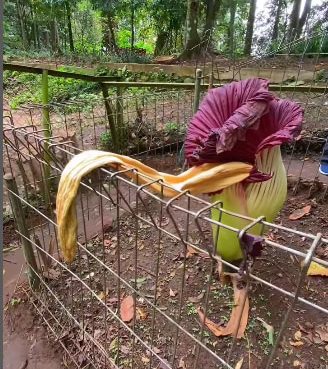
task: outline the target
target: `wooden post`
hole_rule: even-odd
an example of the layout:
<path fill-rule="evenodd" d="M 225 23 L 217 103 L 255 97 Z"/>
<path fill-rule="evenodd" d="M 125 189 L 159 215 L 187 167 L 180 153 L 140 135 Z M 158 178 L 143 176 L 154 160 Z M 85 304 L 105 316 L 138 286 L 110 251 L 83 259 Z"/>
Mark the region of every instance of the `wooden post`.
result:
<path fill-rule="evenodd" d="M 115 151 L 118 152 L 119 148 L 118 141 L 117 132 L 115 124 L 113 117 L 113 111 L 110 103 L 108 99 L 109 98 L 107 86 L 105 84 L 101 83 L 101 87 L 103 95 L 106 112 L 110 130 L 111 134 L 111 136 Z"/>
<path fill-rule="evenodd" d="M 45 202 L 47 206 L 50 206 L 50 165 L 46 164 L 50 162 L 50 157 L 48 149 L 49 143 L 49 138 L 51 137 L 52 133 L 51 125 L 50 121 L 49 102 L 48 74 L 48 70 L 43 70 L 42 73 L 42 125 L 45 130 L 44 132 L 46 140 L 44 142 L 44 147 L 43 158 L 45 162 L 42 166 L 43 170 L 43 193 Z"/>
<path fill-rule="evenodd" d="M 119 85 L 116 90 L 116 125 L 118 133 L 118 139 L 119 149 L 121 149 L 123 142 L 124 129 L 123 124 L 124 124 L 123 119 L 123 88 Z M 118 71 L 118 75 L 121 79 L 122 71 L 122 69 Z"/>
<path fill-rule="evenodd" d="M 197 111 L 199 106 L 200 98 L 201 85 L 202 75 L 202 71 L 201 69 L 197 69 L 196 71 L 196 75 L 194 91 L 194 98 L 193 111 L 194 115 Z"/>
<path fill-rule="evenodd" d="M 27 263 L 28 277 L 31 288 L 34 290 L 38 289 L 40 282 L 37 265 L 31 242 L 29 241 L 30 237 L 28 229 L 25 222 L 25 213 L 23 208 L 21 202 L 18 197 L 19 195 L 16 182 L 12 175 L 9 173 L 4 175 L 4 179 L 7 187 L 10 201 L 13 213 L 18 230 L 24 237 L 21 236 L 22 245 L 25 259 Z"/>
<path fill-rule="evenodd" d="M 47 130 L 45 133 L 47 139 L 51 136 L 50 112 L 49 114 L 49 99 L 48 78 L 48 70 L 43 70 L 42 73 L 42 106 L 43 104 L 42 111 L 42 120 L 43 128 Z"/>

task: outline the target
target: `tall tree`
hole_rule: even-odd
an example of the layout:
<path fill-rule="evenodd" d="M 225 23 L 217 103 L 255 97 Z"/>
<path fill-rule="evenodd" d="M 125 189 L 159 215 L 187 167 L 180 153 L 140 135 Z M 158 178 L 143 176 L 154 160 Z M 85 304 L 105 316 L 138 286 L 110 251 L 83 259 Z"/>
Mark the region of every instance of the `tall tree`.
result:
<path fill-rule="evenodd" d="M 211 45 L 213 37 L 213 31 L 216 18 L 221 6 L 222 0 L 205 0 L 206 14 L 205 23 L 202 34 L 202 43 L 206 45 L 204 46 Z"/>
<path fill-rule="evenodd" d="M 277 41 L 279 33 L 279 26 L 282 12 L 284 0 L 276 0 L 275 3 L 276 3 L 275 10 L 274 21 L 271 39 L 271 42 L 273 42 Z"/>
<path fill-rule="evenodd" d="M 188 0 L 187 6 L 186 27 L 186 39 L 184 49 L 181 55 L 180 54 L 180 59 L 188 59 L 195 55 L 199 55 L 200 49 L 200 39 L 197 28 L 198 26 L 199 11 L 200 1 L 198 0 Z"/>
<path fill-rule="evenodd" d="M 311 8 L 312 0 L 306 0 L 305 3 L 301 17 L 299 20 L 297 29 L 296 34 L 297 37 L 300 37 L 302 33 L 304 26 L 309 15 Z"/>
<path fill-rule="evenodd" d="M 294 38 L 297 32 L 298 28 L 301 5 L 302 0 L 294 0 L 292 10 L 289 19 L 289 24 L 287 34 L 287 42 L 291 42 Z"/>
<path fill-rule="evenodd" d="M 255 18 L 256 6 L 256 0 L 250 0 L 250 5 L 248 17 L 246 35 L 245 39 L 244 52 L 245 55 L 249 55 L 251 54 L 252 42 L 254 27 Z"/>
<path fill-rule="evenodd" d="M 228 30 L 228 50 L 231 57 L 234 55 L 235 45 L 235 36 L 234 31 L 235 23 L 236 11 L 237 3 L 236 5 L 236 0 L 231 0 L 230 5 L 229 11 L 230 13 L 229 23 Z"/>
<path fill-rule="evenodd" d="M 154 25 L 157 37 L 155 46 L 154 55 L 159 55 L 166 52 L 169 52 L 176 49 L 177 45 L 177 40 L 181 38 L 187 11 L 187 5 L 185 1 L 179 3 L 175 0 L 154 0 L 150 9 L 150 14 L 154 21 Z"/>
<path fill-rule="evenodd" d="M 70 2 L 69 0 L 65 0 L 65 6 L 67 18 L 68 35 L 69 41 L 70 51 L 73 52 L 74 52 L 74 44 L 72 28 L 71 17 L 71 7 Z"/>
<path fill-rule="evenodd" d="M 130 22 L 131 30 L 131 48 L 133 51 L 135 39 L 135 7 L 134 0 L 131 0 L 131 24 Z"/>
<path fill-rule="evenodd" d="M 93 4 L 94 9 L 99 10 L 101 15 L 102 21 L 102 29 L 103 37 L 102 35 L 103 42 L 103 46 L 108 50 L 113 49 L 116 53 L 117 49 L 117 45 L 115 32 L 114 25 L 114 16 L 116 12 L 120 5 L 117 0 L 113 1 L 91 0 L 92 6 Z"/>

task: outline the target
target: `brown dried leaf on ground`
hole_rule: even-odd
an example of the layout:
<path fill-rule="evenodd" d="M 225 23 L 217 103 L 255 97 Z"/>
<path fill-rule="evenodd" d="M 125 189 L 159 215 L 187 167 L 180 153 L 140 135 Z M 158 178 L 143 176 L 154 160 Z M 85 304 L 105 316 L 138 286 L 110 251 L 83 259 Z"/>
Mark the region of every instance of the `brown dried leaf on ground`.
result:
<path fill-rule="evenodd" d="M 316 327 L 315 330 L 316 334 L 320 336 L 321 341 L 326 342 L 328 342 L 328 323 L 324 324 L 323 324 Z"/>
<path fill-rule="evenodd" d="M 132 296 L 126 296 L 122 301 L 120 307 L 120 313 L 121 319 L 125 322 L 129 322 L 133 319 L 134 315 L 134 300 Z"/>
<path fill-rule="evenodd" d="M 178 292 L 179 291 L 174 290 L 173 291 L 170 287 L 169 292 L 170 297 L 173 297 L 177 296 Z"/>
<path fill-rule="evenodd" d="M 328 268 L 325 267 L 317 263 L 312 261 L 310 264 L 309 268 L 307 272 L 307 275 L 310 276 L 323 276 L 328 277 Z"/>
<path fill-rule="evenodd" d="M 249 301 L 247 292 L 245 288 L 240 289 L 237 285 L 238 279 L 238 275 L 230 272 L 229 276 L 231 277 L 234 289 L 234 306 L 231 313 L 230 319 L 225 327 L 220 326 L 215 323 L 206 317 L 200 308 L 197 309 L 201 322 L 204 322 L 208 329 L 217 337 L 222 336 L 232 335 L 234 336 L 237 332 L 237 338 L 242 338 L 244 334 L 247 324 L 248 320 L 249 308 Z M 239 319 L 240 319 L 240 323 L 238 328 Z"/>
<path fill-rule="evenodd" d="M 297 220 L 310 213 L 311 209 L 311 205 L 308 205 L 300 209 L 296 209 L 291 215 L 290 213 L 289 219 L 292 220 Z"/>

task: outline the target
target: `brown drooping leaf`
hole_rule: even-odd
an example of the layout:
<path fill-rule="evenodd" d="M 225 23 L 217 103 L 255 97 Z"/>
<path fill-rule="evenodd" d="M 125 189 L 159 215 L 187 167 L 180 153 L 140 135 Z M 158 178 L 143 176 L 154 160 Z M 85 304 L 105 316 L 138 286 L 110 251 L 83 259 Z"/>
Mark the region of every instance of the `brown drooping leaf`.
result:
<path fill-rule="evenodd" d="M 292 220 L 297 220 L 310 213 L 311 209 L 311 205 L 308 205 L 300 209 L 296 209 L 291 215 L 290 213 L 289 219 Z"/>
<path fill-rule="evenodd" d="M 125 322 L 129 322 L 133 319 L 134 315 L 134 300 L 132 296 L 126 296 L 122 301 L 120 307 L 120 313 L 121 319 Z"/>
<path fill-rule="evenodd" d="M 307 272 L 307 275 L 310 276 L 323 276 L 328 277 L 328 268 L 325 267 L 317 263 L 312 261 L 310 264 L 309 268 Z"/>
<path fill-rule="evenodd" d="M 247 324 L 248 320 L 249 308 L 249 302 L 248 295 L 246 289 L 242 289 L 238 288 L 237 283 L 238 279 L 238 275 L 234 273 L 229 273 L 233 283 L 234 291 L 234 306 L 231 313 L 230 319 L 225 327 L 218 325 L 206 317 L 200 308 L 197 309 L 200 318 L 202 322 L 204 322 L 208 329 L 217 337 L 222 336 L 232 335 L 238 338 L 242 338 L 244 334 Z M 240 319 L 240 323 L 238 328 L 239 319 Z"/>

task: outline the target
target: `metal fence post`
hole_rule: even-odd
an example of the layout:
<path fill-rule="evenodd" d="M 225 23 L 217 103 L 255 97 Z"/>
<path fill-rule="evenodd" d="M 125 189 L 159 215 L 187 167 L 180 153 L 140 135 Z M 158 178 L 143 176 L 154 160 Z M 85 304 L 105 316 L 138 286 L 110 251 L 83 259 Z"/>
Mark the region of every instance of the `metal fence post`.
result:
<path fill-rule="evenodd" d="M 27 226 L 25 222 L 25 213 L 21 203 L 19 199 L 19 195 L 17 185 L 15 180 L 12 175 L 9 173 L 4 175 L 4 179 L 7 187 L 10 201 L 14 217 L 18 230 L 22 236 L 21 237 L 24 255 L 26 262 L 27 262 L 28 278 L 31 288 L 35 290 L 40 286 L 40 280 L 38 274 L 38 270 L 35 256 L 33 250 L 32 244 L 28 241 L 30 238 L 29 232 Z"/>
<path fill-rule="evenodd" d="M 194 115 L 197 111 L 199 106 L 200 100 L 201 83 L 202 77 L 202 71 L 201 69 L 197 69 L 196 71 L 196 75 L 194 93 L 194 98 L 193 109 L 193 113 Z"/>

